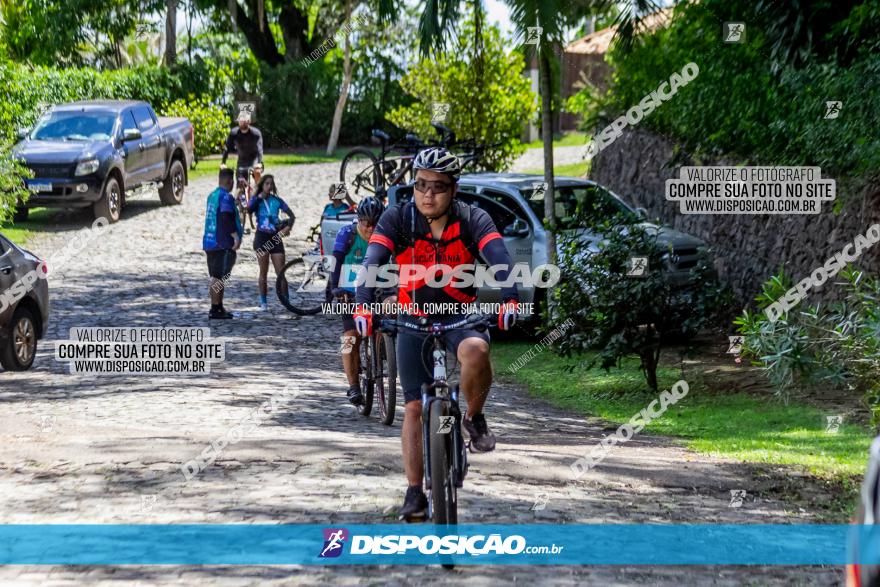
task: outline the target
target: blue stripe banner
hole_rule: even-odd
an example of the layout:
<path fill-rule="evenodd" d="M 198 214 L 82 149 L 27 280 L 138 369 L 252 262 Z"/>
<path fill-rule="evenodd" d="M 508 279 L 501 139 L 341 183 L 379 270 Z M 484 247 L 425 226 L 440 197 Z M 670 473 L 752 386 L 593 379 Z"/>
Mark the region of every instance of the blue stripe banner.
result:
<path fill-rule="evenodd" d="M 429 524 L 395 525 L 274 525 L 174 524 L 170 525 L 0 525 L 0 564 L 131 565 L 216 565 L 439 564 L 606 565 L 844 565 L 856 556 L 864 564 L 880 564 L 880 543 L 877 526 L 829 525 L 461 525 L 446 528 Z"/>

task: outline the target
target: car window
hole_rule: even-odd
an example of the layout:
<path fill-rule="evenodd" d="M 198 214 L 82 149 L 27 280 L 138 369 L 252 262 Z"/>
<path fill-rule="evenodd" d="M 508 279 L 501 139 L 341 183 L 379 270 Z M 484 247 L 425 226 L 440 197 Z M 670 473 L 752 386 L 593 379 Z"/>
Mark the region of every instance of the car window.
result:
<path fill-rule="evenodd" d="M 498 230 L 503 232 L 505 228 L 511 226 L 516 219 L 521 219 L 513 210 L 489 198 L 484 195 L 479 195 L 466 193 L 461 193 L 457 196 L 459 200 L 476 208 L 481 209 L 488 213 L 492 220 Z"/>
<path fill-rule="evenodd" d="M 80 111 L 52 111 L 43 116 L 36 125 L 31 135 L 31 139 L 40 140 L 84 141 L 109 140 L 112 135 L 116 117 L 114 113 L 97 111 L 84 112 Z"/>
<path fill-rule="evenodd" d="M 138 126 L 131 110 L 127 110 L 122 116 L 122 124 L 123 134 L 125 130 L 137 130 Z"/>
<path fill-rule="evenodd" d="M 136 106 L 133 110 L 135 120 L 139 129 L 142 133 L 149 130 L 154 126 L 155 122 L 149 109 L 145 106 Z"/>
<path fill-rule="evenodd" d="M 634 211 L 608 191 L 600 186 L 590 184 L 586 185 L 563 186 L 555 188 L 555 215 L 559 224 L 563 228 L 580 228 L 586 218 L 594 217 L 598 220 L 604 220 L 609 219 L 616 215 L 622 215 L 626 222 L 639 222 L 638 216 Z M 521 193 L 537 216 L 544 220 L 544 191 L 537 183 L 534 187 L 521 189 Z"/>

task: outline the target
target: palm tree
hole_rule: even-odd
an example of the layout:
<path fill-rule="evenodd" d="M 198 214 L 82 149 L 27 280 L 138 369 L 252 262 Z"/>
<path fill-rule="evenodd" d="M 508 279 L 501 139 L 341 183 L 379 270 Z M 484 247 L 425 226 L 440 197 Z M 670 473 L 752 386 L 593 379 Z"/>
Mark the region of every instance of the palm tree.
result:
<path fill-rule="evenodd" d="M 166 0 L 165 41 L 165 55 L 164 60 L 166 65 L 171 65 L 175 62 L 177 54 L 177 32 L 176 28 L 177 4 L 177 0 Z"/>
<path fill-rule="evenodd" d="M 553 167 L 552 129 L 553 113 L 552 107 L 553 85 L 551 61 L 555 54 L 555 48 L 562 45 L 566 28 L 586 16 L 608 13 L 619 4 L 614 0 L 505 0 L 511 11 L 511 20 L 516 27 L 519 38 L 529 39 L 529 29 L 539 28 L 540 34 L 536 47 L 539 70 L 544 158 L 544 177 L 546 185 L 544 198 L 545 222 L 550 230 L 550 241 L 548 245 L 551 261 L 555 259 L 555 193 Z M 420 46 L 423 53 L 443 50 L 445 37 L 458 18 L 460 0 L 425 0 L 419 28 Z M 660 8 L 654 0 L 627 0 L 620 10 L 615 21 L 617 27 L 616 41 L 625 48 L 631 45 L 642 16 Z M 393 0 L 379 0 L 379 15 L 394 17 L 389 11 L 395 6 Z M 471 0 L 478 17 L 482 0 Z"/>

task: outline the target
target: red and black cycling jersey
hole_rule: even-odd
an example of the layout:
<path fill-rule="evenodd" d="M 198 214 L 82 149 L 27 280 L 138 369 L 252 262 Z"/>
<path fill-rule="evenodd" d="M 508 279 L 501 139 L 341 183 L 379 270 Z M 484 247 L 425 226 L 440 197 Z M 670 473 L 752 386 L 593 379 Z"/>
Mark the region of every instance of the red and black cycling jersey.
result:
<path fill-rule="evenodd" d="M 427 283 L 433 274 L 435 284 L 442 281 L 439 276 L 463 264 L 477 265 L 477 255 L 481 255 L 488 265 L 505 267 L 494 275 L 496 280 L 504 282 L 512 269 L 512 262 L 502 238 L 490 216 L 482 210 L 454 199 L 440 240 L 434 239 L 428 221 L 412 203 L 399 203 L 384 212 L 370 240 L 364 263 L 365 267 L 386 265 L 394 253 L 400 277 L 397 301 L 402 304 L 471 303 L 476 299 L 476 287 L 455 287 L 462 282 L 455 277 L 443 287 L 433 287 Z M 374 287 L 358 286 L 356 297 L 357 303 L 370 303 L 374 296 Z M 518 299 L 516 286 L 502 288 L 502 299 L 506 301 Z M 412 266 L 419 266 L 425 269 L 425 276 L 413 278 Z M 471 269 L 464 272 L 472 275 L 475 270 Z"/>

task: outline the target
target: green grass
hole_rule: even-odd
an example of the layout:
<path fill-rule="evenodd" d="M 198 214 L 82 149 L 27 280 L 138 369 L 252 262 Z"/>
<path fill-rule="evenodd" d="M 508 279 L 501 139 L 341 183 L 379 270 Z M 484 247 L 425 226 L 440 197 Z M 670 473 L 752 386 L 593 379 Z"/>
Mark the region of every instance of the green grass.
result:
<path fill-rule="evenodd" d="M 288 165 L 293 165 L 309 163 L 319 163 L 341 161 L 348 149 L 338 149 L 333 156 L 328 156 L 322 151 L 311 151 L 298 153 L 265 154 L 264 159 L 264 165 L 267 173 L 272 173 L 273 167 Z M 220 158 L 200 159 L 195 169 L 189 170 L 189 179 L 196 179 L 211 175 L 215 175 L 220 171 Z M 231 158 L 228 162 L 228 167 L 234 167 L 235 159 Z"/>
<path fill-rule="evenodd" d="M 565 176 L 582 177 L 589 171 L 590 162 L 587 161 L 569 164 L 554 166 L 554 176 Z M 536 174 L 543 175 L 543 169 L 530 169 L 523 172 L 525 173 Z"/>
<path fill-rule="evenodd" d="M 33 233 L 42 231 L 45 224 L 51 215 L 58 211 L 45 208 L 34 208 L 30 210 L 28 220 L 24 222 L 12 223 L 0 227 L 0 231 L 13 242 L 20 246 L 24 246 Z"/>
<path fill-rule="evenodd" d="M 554 137 L 553 146 L 558 147 L 579 146 L 586 145 L 587 138 L 584 132 L 572 131 L 561 135 L 557 134 Z M 543 148 L 543 140 L 540 138 L 530 143 L 524 143 L 527 148 Z"/>
<path fill-rule="evenodd" d="M 799 466 L 820 479 L 840 483 L 852 490 L 856 481 L 864 472 L 872 435 L 866 427 L 843 424 L 835 435 L 825 431 L 826 415 L 832 414 L 815 407 L 791 402 L 787 406 L 773 398 L 728 393 L 697 376 L 688 376 L 690 389 L 687 395 L 669 408 L 662 418 L 653 421 L 644 429 L 651 433 L 683 438 L 691 450 L 750 463 Z M 511 376 L 506 368 L 530 348 L 531 343 L 511 343 L 493 344 L 493 358 L 497 373 L 527 385 L 531 393 L 561 407 L 618 423 L 627 421 L 658 396 L 648 390 L 636 359 L 625 361 L 621 369 L 613 369 L 607 373 L 601 369 L 586 370 L 585 365 L 588 357 L 562 358 L 546 350 Z M 680 378 L 678 368 L 661 367 L 658 375 L 661 390 L 667 389 Z"/>

